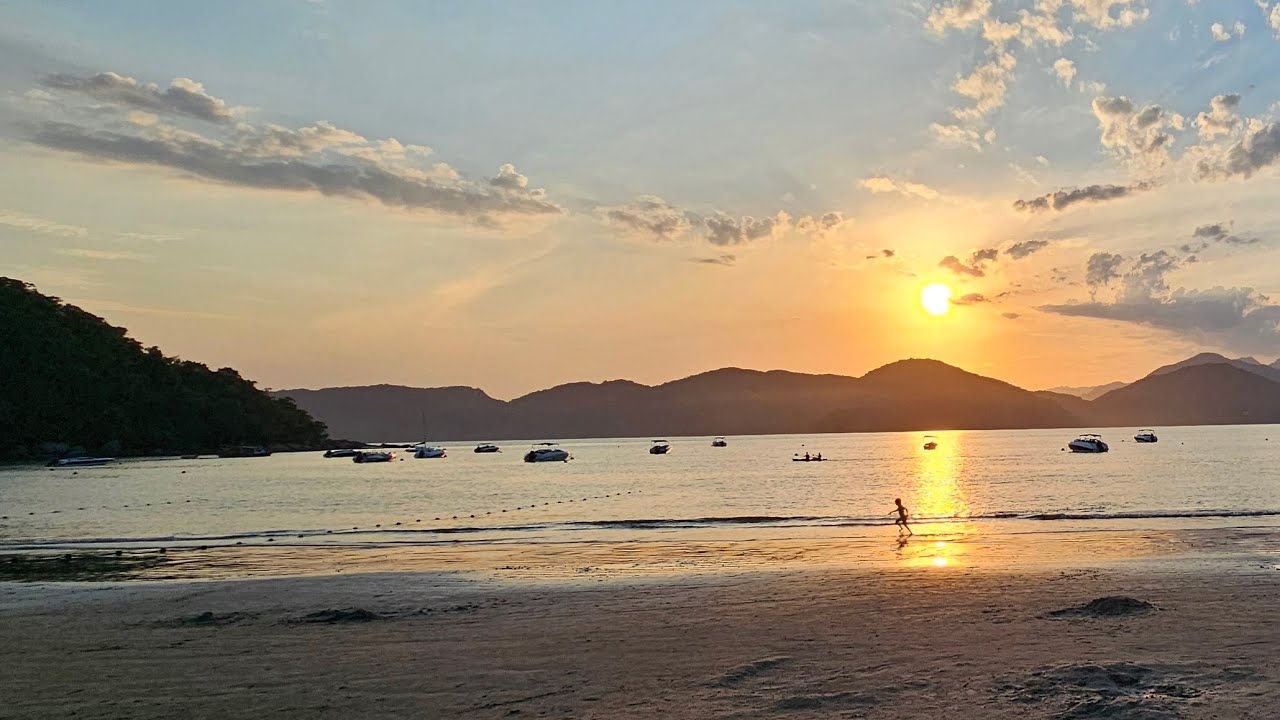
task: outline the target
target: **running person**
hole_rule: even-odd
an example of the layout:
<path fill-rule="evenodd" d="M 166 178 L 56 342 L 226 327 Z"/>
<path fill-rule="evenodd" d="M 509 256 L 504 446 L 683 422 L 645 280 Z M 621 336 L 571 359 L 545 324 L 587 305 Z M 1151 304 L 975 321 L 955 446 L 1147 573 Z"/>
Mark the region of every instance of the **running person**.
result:
<path fill-rule="evenodd" d="M 899 527 L 900 535 L 904 528 L 910 536 L 914 534 L 909 526 L 908 521 L 909 512 L 908 508 L 904 506 L 900 498 L 895 498 L 895 502 L 896 508 L 888 514 L 896 512 L 898 516 L 894 523 Z"/>

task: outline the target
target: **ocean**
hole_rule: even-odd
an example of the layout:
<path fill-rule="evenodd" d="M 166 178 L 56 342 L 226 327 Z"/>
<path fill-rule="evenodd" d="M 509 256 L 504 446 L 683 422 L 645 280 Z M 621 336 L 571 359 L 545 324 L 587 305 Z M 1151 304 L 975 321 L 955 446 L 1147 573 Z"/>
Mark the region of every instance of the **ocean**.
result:
<path fill-rule="evenodd" d="M 418 460 L 402 450 L 391 464 L 359 464 L 314 453 L 279 454 L 266 458 L 122 461 L 107 466 L 60 469 L 26 466 L 0 468 L 0 552 L 108 549 L 142 552 L 165 548 L 188 577 L 410 569 L 506 571 L 519 574 L 735 568 L 822 563 L 905 562 L 980 566 L 1052 558 L 1071 543 L 1089 537 L 1097 552 L 1124 555 L 1238 552 L 1243 541 L 1249 561 L 1266 563 L 1277 553 L 1270 529 L 1280 522 L 1280 426 L 1157 427 L 1161 442 L 1145 446 L 1131 440 L 1137 429 L 1108 429 L 1109 454 L 1073 454 L 1064 449 L 1075 433 L 1067 430 L 937 431 L 938 449 L 923 450 L 923 433 L 730 437 L 726 448 L 713 448 L 709 437 L 672 438 L 670 455 L 650 455 L 648 438 L 561 440 L 574 457 L 570 463 L 522 463 L 528 442 L 504 442 L 501 454 L 473 454 L 474 443 L 446 443 L 448 458 Z M 899 544 L 892 516 L 896 496 L 911 509 L 916 536 Z M 820 463 L 792 462 L 793 454 L 808 452 L 830 459 Z"/>

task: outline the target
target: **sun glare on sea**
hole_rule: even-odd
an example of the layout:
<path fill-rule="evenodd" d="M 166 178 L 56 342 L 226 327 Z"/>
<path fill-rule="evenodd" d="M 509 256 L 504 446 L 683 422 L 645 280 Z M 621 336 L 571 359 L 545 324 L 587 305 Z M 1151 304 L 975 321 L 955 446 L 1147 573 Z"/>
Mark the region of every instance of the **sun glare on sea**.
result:
<path fill-rule="evenodd" d="M 949 311 L 952 292 L 948 286 L 938 283 L 934 283 L 923 288 L 921 295 L 921 303 L 926 312 L 935 316 L 945 315 Z"/>

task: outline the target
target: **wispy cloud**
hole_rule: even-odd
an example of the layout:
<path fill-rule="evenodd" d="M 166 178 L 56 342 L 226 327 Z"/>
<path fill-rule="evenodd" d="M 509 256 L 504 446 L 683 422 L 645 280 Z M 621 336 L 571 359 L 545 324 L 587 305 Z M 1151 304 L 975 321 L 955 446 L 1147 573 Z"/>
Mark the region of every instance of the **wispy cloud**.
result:
<path fill-rule="evenodd" d="M 49 235 L 71 238 L 80 238 L 87 237 L 89 233 L 88 229 L 80 226 L 66 224 L 13 210 L 0 209 L 0 225 L 31 232 Z"/>

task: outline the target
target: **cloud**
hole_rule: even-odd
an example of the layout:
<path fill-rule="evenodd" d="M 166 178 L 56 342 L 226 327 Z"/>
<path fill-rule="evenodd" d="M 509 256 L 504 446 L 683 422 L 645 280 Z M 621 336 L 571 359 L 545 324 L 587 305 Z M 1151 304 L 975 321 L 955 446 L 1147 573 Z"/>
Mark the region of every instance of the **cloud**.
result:
<path fill-rule="evenodd" d="M 981 22 L 989 14 L 991 7 L 991 0 L 954 0 L 952 2 L 935 6 L 926 19 L 926 24 L 937 33 L 944 33 L 951 28 L 965 28 L 973 26 Z"/>
<path fill-rule="evenodd" d="M 1041 250 L 1049 245 L 1049 241 L 1043 240 L 1028 240 L 1015 243 L 1003 251 L 1009 256 L 1015 260 L 1022 259 Z"/>
<path fill-rule="evenodd" d="M 489 181 L 491 185 L 509 190 L 522 190 L 528 185 L 528 178 L 516 171 L 515 166 L 509 163 L 500 165 L 498 175 L 493 178 Z"/>
<path fill-rule="evenodd" d="M 677 240 L 689 236 L 720 247 L 740 245 L 794 231 L 804 234 L 820 236 L 846 222 L 842 212 L 829 212 L 817 217 L 805 216 L 795 221 L 785 212 L 780 211 L 773 216 L 758 218 L 747 216 L 736 217 L 719 210 L 704 215 L 676 206 L 657 196 L 647 195 L 638 197 L 624 205 L 599 208 L 598 212 L 605 222 L 648 239 L 667 241 Z"/>
<path fill-rule="evenodd" d="M 895 193 L 927 200 L 932 200 L 941 196 L 938 191 L 927 185 L 906 181 L 899 181 L 883 176 L 875 176 L 862 181 L 861 186 L 875 194 L 886 193 Z"/>
<path fill-rule="evenodd" d="M 952 304 L 960 306 L 967 306 L 992 302 L 987 297 L 979 293 L 969 293 L 951 300 Z"/>
<path fill-rule="evenodd" d="M 1136 301 L 1096 302 L 1041 306 L 1039 310 L 1060 315 L 1106 319 L 1144 325 L 1172 331 L 1201 343 L 1219 343 L 1239 352 L 1270 353 L 1280 351 L 1280 306 L 1268 304 L 1267 299 L 1250 288 L 1231 288 L 1216 287 L 1206 290 L 1189 290 L 1180 288 L 1165 295 Z"/>
<path fill-rule="evenodd" d="M 1071 0 L 1075 20 L 1102 29 L 1126 28 L 1148 19 L 1150 12 L 1142 0 Z"/>
<path fill-rule="evenodd" d="M 113 261 L 137 261 L 146 260 L 148 256 L 135 253 L 120 251 L 108 251 L 78 248 L 63 248 L 54 251 L 61 255 L 86 259 Z"/>
<path fill-rule="evenodd" d="M 1235 245 L 1249 245 L 1258 243 L 1260 239 L 1256 237 L 1237 236 L 1231 233 L 1234 223 L 1229 221 L 1224 223 L 1216 223 L 1197 227 L 1193 232 L 1193 238 L 1219 243 L 1223 243 Z M 1203 250 L 1207 245 L 1202 244 L 1198 249 L 1187 245 L 1182 246 L 1184 252 Z"/>
<path fill-rule="evenodd" d="M 65 224 L 12 210 L 0 209 L 0 225 L 36 233 L 64 237 L 87 237 L 88 233 L 87 228 Z"/>
<path fill-rule="evenodd" d="M 1237 94 L 1226 94 L 1216 96 L 1210 100 L 1210 109 L 1208 113 L 1202 112 L 1197 115 L 1194 121 L 1201 138 L 1210 139 L 1219 135 L 1229 134 L 1240 125 L 1240 117 L 1238 113 L 1241 96 Z"/>
<path fill-rule="evenodd" d="M 1081 188 L 1066 189 L 1027 200 L 1019 199 L 1012 204 L 1016 210 L 1030 212 L 1040 212 L 1050 210 L 1061 212 L 1074 205 L 1085 203 L 1099 203 L 1123 198 L 1138 192 L 1150 190 L 1154 185 L 1149 182 L 1141 182 L 1124 186 L 1114 185 L 1092 185 Z"/>
<path fill-rule="evenodd" d="M 438 165 L 429 172 L 391 158 L 371 159 L 342 151 L 354 147 L 372 149 L 363 138 L 323 123 L 294 132 L 272 126 L 261 130 L 243 124 L 227 137 L 212 138 L 160 124 L 131 133 L 93 129 L 66 123 L 47 121 L 39 124 L 28 140 L 38 145 L 95 160 L 138 166 L 162 167 L 178 171 L 191 178 L 246 188 L 314 192 L 324 195 L 373 199 L 387 206 L 431 211 L 483 221 L 504 215 L 553 215 L 563 212 L 538 189 L 511 188 L 510 176 L 502 171 L 486 184 L 463 179 L 450 167 Z"/>
<path fill-rule="evenodd" d="M 1053 67 L 1056 75 L 1065 87 L 1070 87 L 1077 73 L 1077 69 L 1074 62 L 1066 58 L 1060 58 L 1054 62 Z"/>
<path fill-rule="evenodd" d="M 1129 98 L 1099 96 L 1092 101 L 1092 111 L 1099 122 L 1102 145 L 1121 158 L 1133 160 L 1146 164 L 1158 166 L 1166 162 L 1173 137 L 1165 129 L 1181 129 L 1184 122 L 1181 115 L 1167 112 L 1158 105 L 1148 105 L 1139 110 Z"/>
<path fill-rule="evenodd" d="M 891 258 L 895 257 L 896 253 L 893 249 L 883 249 L 881 252 L 882 255 L 887 258 Z"/>
<path fill-rule="evenodd" d="M 1004 104 L 1008 81 L 1016 67 L 1016 58 L 1010 53 L 1003 51 L 996 51 L 988 62 L 978 66 L 968 76 L 958 76 L 952 86 L 953 91 L 972 100 L 974 106 L 952 110 L 957 118 L 964 120 L 973 120 L 982 118 Z"/>
<path fill-rule="evenodd" d="M 1086 284 L 1091 288 L 1095 288 L 1109 284 L 1111 280 L 1120 278 L 1119 268 L 1126 258 L 1118 254 L 1103 252 L 1098 252 L 1089 257 L 1086 267 Z"/>
<path fill-rule="evenodd" d="M 654 238 L 664 240 L 673 240 L 688 232 L 692 224 L 688 213 L 657 196 L 645 195 L 636 198 L 625 205 L 603 209 L 604 218 L 611 223 Z"/>
<path fill-rule="evenodd" d="M 1246 28 L 1243 22 L 1237 21 L 1230 30 L 1225 28 L 1221 23 L 1215 22 L 1210 27 L 1210 34 L 1215 41 L 1222 42 L 1226 42 L 1244 35 Z"/>
<path fill-rule="evenodd" d="M 1237 176 L 1248 179 L 1256 172 L 1273 164 L 1280 155 L 1280 123 L 1254 123 L 1241 139 L 1225 148 L 1215 151 L 1198 161 L 1196 167 L 1197 176 L 1201 179 L 1226 179 Z"/>
<path fill-rule="evenodd" d="M 958 275 L 966 275 L 977 278 L 984 277 L 987 264 L 996 260 L 1000 250 L 993 248 L 986 248 L 973 252 L 966 263 L 954 255 L 945 256 L 938 266 L 949 270 Z"/>
<path fill-rule="evenodd" d="M 710 257 L 696 258 L 692 261 L 703 264 L 710 264 L 722 266 L 730 266 L 735 264 L 737 257 L 732 254 L 721 254 L 721 255 Z"/>
<path fill-rule="evenodd" d="M 1001 314 L 1003 318 L 1011 320 L 1017 320 L 1022 316 L 1018 313 L 1014 312 L 1005 312 Z"/>
<path fill-rule="evenodd" d="M 166 90 L 153 83 L 143 83 L 134 78 L 120 75 L 114 72 L 104 72 L 89 76 L 62 74 L 49 75 L 43 79 L 43 85 L 49 88 L 81 93 L 112 104 L 165 115 L 179 115 L 216 123 L 229 123 L 244 111 L 228 106 L 225 101 L 207 94 L 202 84 L 188 78 L 175 78 Z"/>
<path fill-rule="evenodd" d="M 1280 3 L 1279 3 L 1271 8 L 1267 18 L 1268 24 L 1275 34 L 1277 38 L 1280 38 Z M 1261 6 L 1264 10 L 1266 10 L 1265 6 Z"/>
<path fill-rule="evenodd" d="M 944 145 L 968 147 L 981 152 L 982 146 L 982 137 L 977 131 L 957 125 L 946 125 L 933 122 L 930 126 L 932 134 Z"/>

